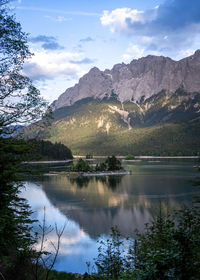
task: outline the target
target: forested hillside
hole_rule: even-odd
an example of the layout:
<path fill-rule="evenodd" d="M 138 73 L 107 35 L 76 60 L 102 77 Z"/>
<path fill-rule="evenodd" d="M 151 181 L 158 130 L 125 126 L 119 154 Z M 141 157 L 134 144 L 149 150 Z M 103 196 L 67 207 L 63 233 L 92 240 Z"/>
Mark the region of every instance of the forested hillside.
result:
<path fill-rule="evenodd" d="M 129 154 L 138 155 L 198 155 L 200 151 L 200 104 L 200 94 L 196 93 L 191 96 L 182 89 L 178 89 L 174 94 L 168 94 L 165 90 L 147 99 L 143 98 L 138 102 L 128 101 L 123 103 L 119 102 L 113 92 L 111 97 L 100 100 L 87 98 L 77 102 L 71 106 L 63 107 L 54 111 L 54 118 L 50 127 L 39 131 L 37 127 L 32 126 L 25 129 L 24 133 L 27 138 L 32 138 L 36 135 L 40 135 L 40 137 L 53 143 L 60 142 L 66 145 L 72 150 L 74 154 L 84 154 L 91 153 L 95 155 L 125 155 Z"/>
<path fill-rule="evenodd" d="M 30 160 L 62 160 L 71 159 L 73 158 L 72 153 L 70 149 L 64 145 L 60 143 L 54 143 L 54 144 L 49 141 L 38 140 L 34 139 L 35 140 L 29 140 L 28 139 L 27 144 L 30 148 L 30 151 L 28 152 L 27 159 Z"/>

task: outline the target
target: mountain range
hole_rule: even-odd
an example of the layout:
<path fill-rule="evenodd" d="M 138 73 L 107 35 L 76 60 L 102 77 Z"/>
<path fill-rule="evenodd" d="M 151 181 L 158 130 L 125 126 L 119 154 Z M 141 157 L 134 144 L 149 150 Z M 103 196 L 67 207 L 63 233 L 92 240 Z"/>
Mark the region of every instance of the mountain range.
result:
<path fill-rule="evenodd" d="M 167 57 L 150 55 L 133 61 L 129 64 L 117 64 L 110 70 L 101 71 L 95 67 L 82 77 L 75 86 L 67 89 L 52 105 L 54 118 L 50 127 L 40 130 L 41 137 L 52 142 L 60 141 L 70 147 L 74 153 L 81 154 L 89 153 L 98 154 L 120 154 L 177 155 L 197 155 L 200 151 L 200 50 L 197 50 L 194 54 L 179 61 L 175 61 Z M 37 129 L 32 126 L 26 129 L 25 134 L 33 138 Z"/>
<path fill-rule="evenodd" d="M 139 101 L 143 97 L 148 98 L 160 92 L 164 89 L 169 93 L 174 93 L 178 88 L 182 88 L 189 93 L 200 92 L 200 50 L 197 50 L 193 55 L 179 61 L 175 61 L 167 57 L 159 56 L 149 56 L 135 60 L 133 60 L 129 65 L 124 63 L 115 65 L 111 70 L 100 71 L 97 67 L 92 68 L 87 74 L 83 76 L 75 86 L 67 89 L 53 104 L 54 110 L 65 106 L 69 106 L 82 99 L 90 97 L 101 100 L 105 97 L 110 97 L 113 92 L 117 95 L 117 99 L 122 102 L 129 101 Z"/>

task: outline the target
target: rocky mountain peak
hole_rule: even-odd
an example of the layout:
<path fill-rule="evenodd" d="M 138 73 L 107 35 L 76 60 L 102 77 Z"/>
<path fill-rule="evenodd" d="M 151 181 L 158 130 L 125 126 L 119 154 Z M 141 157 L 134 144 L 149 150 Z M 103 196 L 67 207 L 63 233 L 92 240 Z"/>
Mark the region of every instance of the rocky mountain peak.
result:
<path fill-rule="evenodd" d="M 79 100 L 89 97 L 96 99 L 102 99 L 106 96 L 110 96 L 113 92 L 117 95 L 118 100 L 122 102 L 130 100 L 140 100 L 143 95 L 146 98 L 165 90 L 169 93 L 173 93 L 182 86 L 187 93 L 200 92 L 200 50 L 197 50 L 192 56 L 182 59 L 179 61 L 175 61 L 168 57 L 148 55 L 139 59 L 135 59 L 129 64 L 123 63 L 114 65 L 111 70 L 100 71 L 97 67 L 93 67 L 88 73 L 83 76 L 75 86 L 68 89 L 53 103 L 53 108 L 55 109 L 66 106 L 70 106 Z"/>
<path fill-rule="evenodd" d="M 195 51 L 194 56 L 199 56 L 200 58 L 200 49 L 199 49 Z"/>
<path fill-rule="evenodd" d="M 101 73 L 100 69 L 98 67 L 94 67 L 90 69 L 88 73 L 89 74 L 95 74 L 93 75 Z"/>

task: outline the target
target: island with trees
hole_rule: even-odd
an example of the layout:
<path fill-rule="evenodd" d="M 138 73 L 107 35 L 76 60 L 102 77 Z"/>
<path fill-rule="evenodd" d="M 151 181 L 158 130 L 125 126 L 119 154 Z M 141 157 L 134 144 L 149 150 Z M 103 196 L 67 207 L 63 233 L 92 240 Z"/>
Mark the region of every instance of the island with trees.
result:
<path fill-rule="evenodd" d="M 103 162 L 98 163 L 94 166 L 90 165 L 87 160 L 80 158 L 76 161 L 75 161 L 70 165 L 66 171 L 58 172 L 51 172 L 49 173 L 65 175 L 82 176 L 101 176 L 118 175 L 122 175 L 131 174 L 131 171 L 127 171 L 123 169 L 122 165 L 120 160 L 118 159 L 113 155 L 109 157 Z"/>

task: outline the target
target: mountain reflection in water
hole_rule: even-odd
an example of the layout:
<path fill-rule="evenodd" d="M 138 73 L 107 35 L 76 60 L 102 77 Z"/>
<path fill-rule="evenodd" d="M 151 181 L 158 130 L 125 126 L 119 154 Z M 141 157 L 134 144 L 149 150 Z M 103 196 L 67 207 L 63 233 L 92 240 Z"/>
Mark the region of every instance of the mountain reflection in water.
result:
<path fill-rule="evenodd" d="M 180 208 L 183 204 L 187 205 L 192 203 L 193 195 L 199 190 L 189 182 L 190 174 L 160 174 L 154 171 L 149 174 L 136 175 L 138 174 L 119 176 L 88 177 L 78 178 L 70 178 L 66 176 L 45 176 L 40 182 L 44 191 L 51 202 L 55 206 L 65 215 L 75 221 L 91 236 L 96 237 L 102 234 L 107 234 L 112 226 L 117 225 L 123 235 L 131 235 L 135 229 L 143 230 L 144 224 L 150 221 L 152 216 L 156 212 L 161 199 L 165 209 L 170 208 L 175 209 Z"/>
<path fill-rule="evenodd" d="M 194 167 L 194 162 L 173 162 L 167 161 L 150 163 L 146 162 L 128 164 L 125 168 L 133 171 L 133 175 L 95 177 L 71 178 L 63 175 L 53 176 L 44 176 L 39 179 L 26 183 L 27 191 L 23 191 L 23 196 L 27 198 L 30 204 L 35 212 L 33 218 L 42 220 L 42 209 L 46 205 L 48 219 L 48 223 L 62 225 L 67 222 L 66 232 L 63 238 L 59 260 L 55 269 L 77 272 L 83 272 L 87 270 L 86 261 L 92 261 L 97 254 L 97 249 L 98 245 L 96 241 L 99 236 L 106 236 L 110 231 L 111 227 L 117 225 L 121 233 L 125 236 L 130 236 L 134 237 L 134 230 L 137 229 L 141 232 L 144 228 L 144 224 L 151 221 L 153 215 L 156 213 L 161 200 L 164 209 L 178 209 L 184 204 L 190 206 L 195 196 L 200 194 L 200 190 L 189 181 L 199 174 Z"/>

